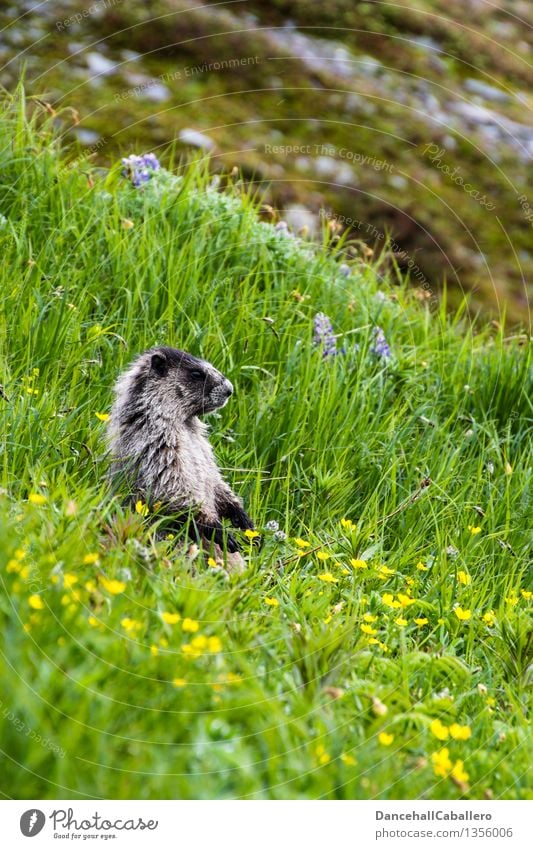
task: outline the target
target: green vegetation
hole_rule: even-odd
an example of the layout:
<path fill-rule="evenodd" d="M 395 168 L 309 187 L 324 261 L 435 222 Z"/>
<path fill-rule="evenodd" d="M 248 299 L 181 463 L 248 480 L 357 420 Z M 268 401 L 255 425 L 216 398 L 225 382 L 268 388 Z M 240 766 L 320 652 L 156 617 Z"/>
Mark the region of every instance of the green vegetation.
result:
<path fill-rule="evenodd" d="M 25 67 L 28 92 L 49 102 L 52 109 L 75 109 L 81 123 L 70 131 L 86 141 L 85 156 L 105 166 L 130 149 L 159 151 L 175 141 L 184 150 L 188 142 L 179 140 L 180 131 L 190 127 L 206 132 L 213 143 L 211 167 L 229 172 L 235 164 L 249 183 L 269 184 L 267 201 L 281 213 L 292 205 L 303 205 L 318 216 L 321 210 L 339 217 L 366 246 L 380 253 L 386 233 L 392 235 L 396 266 L 425 294 L 439 292 L 446 279 L 449 303 L 457 309 L 468 293 L 469 310 L 511 325 L 529 324 L 532 274 L 530 185 L 527 176 L 533 142 L 530 126 L 532 71 L 526 57 L 531 46 L 531 5 L 512 0 L 503 8 L 455 0 L 405 0 L 400 4 L 334 0 L 326 4 L 304 0 L 246 0 L 228 5 L 190 0 L 154 0 L 149 3 L 98 3 L 98 14 L 88 14 L 87 0 L 62 0 L 26 13 L 22 22 L 0 16 L 4 25 L 6 78 L 14 86 Z M 87 161 L 82 157 L 77 166 L 83 171 Z M 364 245 L 357 256 L 364 262 Z"/>
<path fill-rule="evenodd" d="M 531 499 L 532 362 L 521 338 L 470 326 L 460 314 L 448 319 L 445 300 L 434 314 L 409 289 L 381 279 L 372 267 L 354 263 L 348 276 L 337 256 L 341 246 L 325 232 L 323 246 L 312 246 L 258 220 L 256 199 L 242 196 L 229 175 L 221 192 L 203 164 L 179 164 L 136 189 L 119 172 L 68 166 L 49 117 L 36 108 L 28 125 L 23 101 L 6 101 L 1 127 L 0 169 L 2 454 L 0 509 L 0 612 L 4 644 L 0 674 L 3 795 L 18 798 L 530 798 L 531 576 L 527 574 Z M 137 352 L 163 341 L 208 358 L 234 382 L 237 394 L 220 414 L 210 418 L 213 444 L 230 483 L 242 495 L 264 538 L 260 551 L 243 538 L 247 569 L 235 575 L 185 555 L 178 540 L 157 540 L 144 509 L 130 513 L 107 489 L 104 425 L 115 377 Z M 313 342 L 313 318 L 320 311 L 330 316 L 344 353 L 325 358 Z M 382 327 L 392 352 L 390 359 L 372 353 L 375 326 Z M 275 520 L 286 539 L 265 526 Z"/>

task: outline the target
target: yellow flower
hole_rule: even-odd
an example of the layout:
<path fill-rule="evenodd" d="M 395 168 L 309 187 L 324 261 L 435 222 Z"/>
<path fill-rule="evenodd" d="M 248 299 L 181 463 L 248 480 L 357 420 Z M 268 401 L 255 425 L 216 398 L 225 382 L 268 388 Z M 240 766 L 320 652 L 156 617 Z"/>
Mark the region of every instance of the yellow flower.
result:
<path fill-rule="evenodd" d="M 188 684 L 187 683 L 186 679 L 182 678 L 174 678 L 172 682 L 175 687 L 180 688 L 184 687 Z"/>
<path fill-rule="evenodd" d="M 392 743 L 394 739 L 394 735 L 383 731 L 378 736 L 378 740 L 380 744 L 384 746 L 388 746 Z"/>
<path fill-rule="evenodd" d="M 222 642 L 218 636 L 213 636 L 208 638 L 207 643 L 207 650 L 212 653 L 218 653 L 222 651 Z"/>
<path fill-rule="evenodd" d="M 350 564 L 353 568 L 358 569 L 367 569 L 368 565 L 366 561 L 361 559 L 354 559 L 354 558 L 350 560 Z"/>
<path fill-rule="evenodd" d="M 152 656 L 157 656 L 159 653 L 159 649 L 157 645 L 153 644 L 150 647 L 150 652 Z"/>
<path fill-rule="evenodd" d="M 78 576 L 71 573 L 65 573 L 63 577 L 63 586 L 67 589 L 71 588 L 78 580 Z"/>
<path fill-rule="evenodd" d="M 496 616 L 493 610 L 489 610 L 483 615 L 482 620 L 487 626 L 491 627 L 495 624 L 496 620 Z"/>
<path fill-rule="evenodd" d="M 213 567 L 211 568 L 216 568 L 218 565 L 216 561 L 213 557 L 209 557 L 208 560 L 208 566 Z"/>
<path fill-rule="evenodd" d="M 84 585 L 86 590 L 91 593 L 93 593 L 97 591 L 97 587 L 96 583 L 92 580 L 88 580 Z"/>
<path fill-rule="evenodd" d="M 300 548 L 306 548 L 310 546 L 310 543 L 300 538 L 296 538 L 294 541 L 296 545 Z"/>
<path fill-rule="evenodd" d="M 429 569 L 430 568 L 420 561 L 416 565 L 416 569 L 420 571 L 428 571 Z"/>
<path fill-rule="evenodd" d="M 92 553 L 85 555 L 83 558 L 83 563 L 87 565 L 89 565 L 97 563 L 99 559 L 99 555 L 96 553 Z"/>
<path fill-rule="evenodd" d="M 460 783 L 468 782 L 469 775 L 464 769 L 462 760 L 457 760 L 451 771 L 451 777 Z"/>
<path fill-rule="evenodd" d="M 26 555 L 26 551 L 24 549 L 17 548 L 14 552 L 14 557 L 18 560 L 22 560 L 24 559 Z"/>
<path fill-rule="evenodd" d="M 173 625 L 180 621 L 181 617 L 178 613 L 173 613 L 162 611 L 161 616 L 162 620 L 167 624 Z"/>
<path fill-rule="evenodd" d="M 88 624 L 92 627 L 100 627 L 101 624 L 97 618 L 93 616 L 89 616 L 87 622 L 88 620 Z"/>
<path fill-rule="evenodd" d="M 402 607 L 406 607 L 410 605 L 415 603 L 415 599 L 414 599 L 407 595 L 398 592 L 397 597 Z"/>
<path fill-rule="evenodd" d="M 401 603 L 399 601 L 395 601 L 393 594 L 389 593 L 384 593 L 381 598 L 383 603 L 388 606 L 392 608 L 397 608 L 401 607 Z"/>
<path fill-rule="evenodd" d="M 319 580 L 329 583 L 334 584 L 338 583 L 338 579 L 333 576 L 330 572 L 327 572 L 323 574 L 318 576 Z"/>
<path fill-rule="evenodd" d="M 123 582 L 115 579 L 108 579 L 102 576 L 99 577 L 99 582 L 102 587 L 109 592 L 114 595 L 118 595 L 125 591 L 127 585 Z"/>
<path fill-rule="evenodd" d="M 135 505 L 135 512 L 139 514 L 144 517 L 148 515 L 149 511 L 149 509 L 148 505 L 143 502 L 142 500 L 138 500 Z"/>
<path fill-rule="evenodd" d="M 28 599 L 28 603 L 31 608 L 36 610 L 40 610 L 44 609 L 44 604 L 42 599 L 40 595 L 36 594 L 32 594 Z"/>
<path fill-rule="evenodd" d="M 415 618 L 414 621 L 419 627 L 421 627 L 427 624 L 428 624 L 428 619 L 424 617 L 419 617 L 421 618 Z"/>
<path fill-rule="evenodd" d="M 185 618 L 182 623 L 182 630 L 186 632 L 194 633 L 199 630 L 199 623 L 195 620 L 189 618 Z"/>
<path fill-rule="evenodd" d="M 315 754 L 320 764 L 324 765 L 330 762 L 331 757 L 326 751 L 324 745 L 318 744 L 315 749 Z"/>
<path fill-rule="evenodd" d="M 471 737 L 472 733 L 471 729 L 468 725 L 462 726 L 456 723 L 454 723 L 450 726 L 449 730 L 451 737 L 456 740 L 467 740 Z"/>
<path fill-rule="evenodd" d="M 396 624 L 400 627 L 406 627 L 408 623 L 406 619 L 402 617 L 398 617 L 395 621 Z"/>
<path fill-rule="evenodd" d="M 132 618 L 126 617 L 120 621 L 121 626 L 128 632 L 133 632 L 140 629 L 142 627 L 142 623 Z"/>
<path fill-rule="evenodd" d="M 373 615 L 368 612 L 363 615 L 363 617 L 364 621 L 369 622 L 376 622 L 378 617 Z"/>
<path fill-rule="evenodd" d="M 440 719 L 436 719 L 431 722 L 430 727 L 431 732 L 438 740 L 443 741 L 448 739 L 450 733 L 448 727 L 443 724 Z"/>
<path fill-rule="evenodd" d="M 516 606 L 519 600 L 515 590 L 511 590 L 509 596 L 505 597 L 505 599 L 506 603 L 512 606 Z"/>
<path fill-rule="evenodd" d="M 459 582 L 463 585 L 469 585 L 471 582 L 471 576 L 464 571 L 459 571 L 457 577 Z"/>
<path fill-rule="evenodd" d="M 348 766 L 352 766 L 356 765 L 357 761 L 356 760 L 352 755 L 345 753 L 344 753 L 340 755 L 340 759 L 344 764 Z"/>
<path fill-rule="evenodd" d="M 191 645 L 193 649 L 202 651 L 207 648 L 208 644 L 208 638 L 204 635 L 198 635 L 191 640 Z"/>
<path fill-rule="evenodd" d="M 477 526 L 468 526 L 468 530 L 469 529 L 471 534 L 474 535 L 476 535 L 480 533 L 481 531 L 481 527 Z"/>
<path fill-rule="evenodd" d="M 331 556 L 328 552 L 319 551 L 316 556 L 319 560 L 324 561 L 325 561 L 331 558 Z"/>
<path fill-rule="evenodd" d="M 377 630 L 366 624 L 362 624 L 361 623 L 360 628 L 362 632 L 368 635 L 375 635 L 377 632 Z"/>
<path fill-rule="evenodd" d="M 9 573 L 19 573 L 22 567 L 18 561 L 14 559 L 10 559 L 6 565 L 6 571 Z"/>
<path fill-rule="evenodd" d="M 390 576 L 395 574 L 395 570 L 391 569 L 387 566 L 386 565 L 382 565 L 379 569 L 379 573 L 380 577 L 383 577 Z"/>
<path fill-rule="evenodd" d="M 462 621 L 466 621 L 470 619 L 472 614 L 470 610 L 465 610 L 459 606 L 454 609 L 454 612 L 458 619 Z"/>
<path fill-rule="evenodd" d="M 356 529 L 356 525 L 353 521 L 349 519 L 343 518 L 340 522 L 341 525 L 345 530 L 352 531 Z"/>
<path fill-rule="evenodd" d="M 42 505 L 46 503 L 48 499 L 45 495 L 38 493 L 30 493 L 28 497 L 29 502 L 36 505 Z"/>
<path fill-rule="evenodd" d="M 449 756 L 449 749 L 446 746 L 439 751 L 432 754 L 431 759 L 435 774 L 439 777 L 446 778 L 452 769 L 452 763 Z"/>
<path fill-rule="evenodd" d="M 276 598 L 272 597 L 265 597 L 264 601 L 268 606 L 275 607 L 279 606 L 279 602 Z"/>
<path fill-rule="evenodd" d="M 520 590 L 522 597 L 526 600 L 530 600 L 533 596 L 533 592 L 522 589 Z"/>
<path fill-rule="evenodd" d="M 258 537 L 259 536 L 259 532 L 250 529 L 246 529 L 244 532 L 244 536 L 248 538 L 250 541 Z"/>
<path fill-rule="evenodd" d="M 104 422 L 108 421 L 109 417 L 109 414 L 105 413 L 95 412 L 95 416 L 101 421 Z"/>

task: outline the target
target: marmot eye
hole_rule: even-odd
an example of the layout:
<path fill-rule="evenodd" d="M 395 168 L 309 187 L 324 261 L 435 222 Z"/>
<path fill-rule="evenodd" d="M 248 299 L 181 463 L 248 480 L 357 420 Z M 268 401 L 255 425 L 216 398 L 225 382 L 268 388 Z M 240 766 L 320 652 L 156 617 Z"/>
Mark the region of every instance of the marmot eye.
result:
<path fill-rule="evenodd" d="M 189 373 L 191 378 L 197 380 L 201 380 L 205 379 L 205 373 L 202 371 L 198 369 L 192 369 Z"/>

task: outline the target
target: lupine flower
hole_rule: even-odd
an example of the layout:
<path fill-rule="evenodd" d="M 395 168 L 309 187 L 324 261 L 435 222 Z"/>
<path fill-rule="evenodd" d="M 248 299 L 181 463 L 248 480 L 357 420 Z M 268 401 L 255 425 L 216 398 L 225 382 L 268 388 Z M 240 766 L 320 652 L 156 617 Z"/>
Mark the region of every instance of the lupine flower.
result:
<path fill-rule="evenodd" d="M 314 318 L 314 331 L 313 344 L 317 347 L 322 347 L 324 358 L 337 355 L 340 351 L 337 351 L 336 342 L 331 321 L 328 316 L 319 311 Z"/>
<path fill-rule="evenodd" d="M 370 352 L 377 357 L 385 359 L 389 359 L 392 355 L 390 347 L 387 343 L 383 329 L 378 326 L 374 327 L 372 332 L 373 338 L 373 343 L 370 348 Z"/>
<path fill-rule="evenodd" d="M 128 157 L 121 159 L 124 166 L 123 175 L 131 180 L 132 183 L 136 188 L 149 181 L 154 171 L 159 170 L 161 166 L 156 156 L 150 153 L 139 156 L 133 154 Z"/>

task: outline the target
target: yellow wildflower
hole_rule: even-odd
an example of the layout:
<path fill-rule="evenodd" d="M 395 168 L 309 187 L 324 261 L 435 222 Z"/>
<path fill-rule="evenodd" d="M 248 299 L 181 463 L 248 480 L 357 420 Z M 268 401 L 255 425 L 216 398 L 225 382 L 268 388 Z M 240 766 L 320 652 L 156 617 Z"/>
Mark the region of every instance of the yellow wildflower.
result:
<path fill-rule="evenodd" d="M 427 624 L 428 624 L 428 619 L 424 617 L 419 617 L 421 618 L 415 618 L 414 621 L 419 627 L 421 627 Z"/>
<path fill-rule="evenodd" d="M 393 594 L 389 593 L 384 593 L 381 598 L 382 602 L 389 607 L 393 608 L 397 608 L 401 607 L 401 603 L 399 601 L 395 601 Z"/>
<path fill-rule="evenodd" d="M 437 752 L 435 752 L 431 755 L 431 759 L 435 774 L 439 777 L 446 778 L 451 771 L 453 766 L 449 756 L 449 749 L 445 747 Z"/>
<path fill-rule="evenodd" d="M 533 592 L 522 589 L 520 590 L 522 597 L 526 600 L 530 600 L 533 596 Z"/>
<path fill-rule="evenodd" d="M 279 602 L 276 598 L 272 597 L 265 597 L 264 602 L 269 606 L 273 607 L 277 607 L 279 606 Z"/>
<path fill-rule="evenodd" d="M 395 570 L 391 569 L 387 566 L 383 564 L 379 568 L 379 575 L 382 577 L 391 576 L 395 574 Z"/>
<path fill-rule="evenodd" d="M 207 643 L 207 650 L 211 653 L 220 653 L 222 650 L 222 643 L 221 639 L 217 636 L 213 636 L 208 638 Z"/>
<path fill-rule="evenodd" d="M 325 765 L 331 761 L 331 757 L 326 751 L 324 745 L 318 744 L 315 749 L 315 754 L 320 764 Z"/>
<path fill-rule="evenodd" d="M 211 568 L 216 568 L 218 565 L 216 561 L 213 557 L 209 557 L 207 563 L 208 561 L 208 566 L 213 567 Z"/>
<path fill-rule="evenodd" d="M 97 563 L 99 559 L 99 555 L 96 553 L 92 553 L 85 555 L 83 558 L 83 563 L 87 565 L 89 565 Z"/>
<path fill-rule="evenodd" d="M 463 761 L 461 760 L 457 760 L 451 771 L 451 777 L 460 783 L 467 782 L 469 778 L 469 774 L 464 770 Z"/>
<path fill-rule="evenodd" d="M 15 559 L 11 559 L 7 562 L 6 567 L 6 571 L 9 573 L 16 573 L 20 572 L 21 568 L 21 567 L 20 563 L 16 560 Z"/>
<path fill-rule="evenodd" d="M 467 740 L 471 737 L 472 733 L 471 729 L 468 725 L 463 726 L 456 723 L 454 723 L 450 726 L 449 730 L 451 737 L 456 740 Z"/>
<path fill-rule="evenodd" d="M 97 591 L 97 587 L 96 583 L 92 580 L 88 580 L 84 585 L 86 590 L 91 593 L 93 593 Z"/>
<path fill-rule="evenodd" d="M 71 588 L 79 580 L 78 576 L 71 573 L 65 573 L 63 577 L 63 586 L 67 589 Z"/>
<path fill-rule="evenodd" d="M 368 564 L 365 560 L 356 558 L 352 558 L 350 561 L 350 565 L 354 568 L 363 570 L 368 568 Z"/>
<path fill-rule="evenodd" d="M 127 585 L 123 582 L 115 579 L 108 579 L 100 575 L 99 580 L 100 585 L 107 591 L 114 595 L 118 595 L 125 591 Z"/>
<path fill-rule="evenodd" d="M 46 503 L 48 499 L 45 495 L 38 493 L 30 493 L 28 497 L 29 502 L 36 505 L 42 505 Z"/>
<path fill-rule="evenodd" d="M 360 628 L 362 632 L 368 635 L 375 635 L 377 632 L 377 630 L 366 624 L 362 624 L 361 623 Z"/>
<path fill-rule="evenodd" d="M 186 632 L 195 633 L 199 630 L 199 623 L 195 620 L 188 618 L 184 618 L 182 624 L 182 630 Z"/>
<path fill-rule="evenodd" d="M 32 594 L 28 599 L 28 603 L 31 608 L 35 610 L 40 610 L 44 609 L 44 604 L 42 599 L 40 595 L 36 594 Z"/>
<path fill-rule="evenodd" d="M 507 603 L 512 606 L 516 606 L 518 602 L 518 596 L 515 590 L 510 590 L 509 596 L 505 597 L 506 604 Z"/>
<path fill-rule="evenodd" d="M 373 615 L 368 612 L 366 612 L 363 616 L 364 621 L 369 622 L 376 622 L 378 617 Z"/>
<path fill-rule="evenodd" d="M 167 624 L 172 625 L 178 623 L 182 617 L 178 613 L 174 613 L 163 611 L 161 615 L 162 620 Z"/>
<path fill-rule="evenodd" d="M 392 733 L 388 733 L 383 731 L 378 736 L 378 740 L 380 744 L 384 746 L 388 746 L 392 743 L 394 739 L 394 735 Z"/>
<path fill-rule="evenodd" d="M 357 761 L 356 760 L 352 755 L 345 753 L 344 753 L 340 755 L 340 759 L 344 764 L 348 766 L 352 766 L 356 765 Z"/>
<path fill-rule="evenodd" d="M 416 569 L 420 571 L 428 571 L 429 569 L 430 568 L 420 561 L 416 564 Z"/>
<path fill-rule="evenodd" d="M 149 507 L 142 500 L 138 500 L 135 505 L 135 512 L 144 517 L 148 515 L 149 511 Z"/>
<path fill-rule="evenodd" d="M 471 576 L 467 573 L 464 571 L 459 571 L 457 575 L 458 581 L 463 585 L 469 585 L 471 582 Z"/>
<path fill-rule="evenodd" d="M 150 652 L 152 656 L 157 656 L 159 653 L 159 649 L 157 645 L 153 644 L 150 647 Z"/>
<path fill-rule="evenodd" d="M 356 525 L 353 521 L 349 519 L 344 518 L 339 521 L 341 525 L 345 530 L 352 531 L 356 529 Z"/>
<path fill-rule="evenodd" d="M 259 532 L 250 529 L 246 529 L 244 532 L 244 536 L 251 541 L 252 540 L 258 537 L 259 537 Z"/>
<path fill-rule="evenodd" d="M 132 618 L 126 617 L 120 621 L 121 626 L 128 632 L 134 632 L 138 630 L 142 627 L 142 623 Z"/>
<path fill-rule="evenodd" d="M 408 623 L 406 619 L 402 617 L 398 617 L 395 621 L 396 624 L 400 627 L 406 627 Z"/>
<path fill-rule="evenodd" d="M 323 551 L 319 551 L 316 556 L 319 560 L 324 561 L 325 561 L 331 558 L 331 554 L 328 553 Z"/>
<path fill-rule="evenodd" d="M 496 616 L 493 610 L 492 609 L 488 611 L 483 615 L 482 620 L 487 626 L 491 627 L 495 624 L 496 620 Z"/>
<path fill-rule="evenodd" d="M 330 572 L 327 572 L 323 574 L 318 576 L 319 580 L 325 582 L 334 584 L 338 583 L 338 579 L 333 576 Z"/>
<path fill-rule="evenodd" d="M 455 614 L 460 621 L 466 621 L 470 619 L 472 614 L 470 610 L 465 610 L 459 606 L 454 609 Z"/>
<path fill-rule="evenodd" d="M 305 548 L 310 547 L 310 543 L 300 538 L 296 538 L 294 541 L 296 545 L 300 548 Z"/>
<path fill-rule="evenodd" d="M 175 687 L 180 688 L 184 687 L 188 684 L 187 683 L 186 679 L 182 678 L 174 678 L 172 682 Z"/>
<path fill-rule="evenodd" d="M 98 619 L 93 616 L 89 616 L 87 622 L 88 620 L 88 624 L 92 627 L 100 627 L 100 623 Z"/>
<path fill-rule="evenodd" d="M 106 422 L 109 418 L 109 414 L 105 413 L 95 412 L 95 414 L 96 418 L 102 422 Z"/>
<path fill-rule="evenodd" d="M 477 526 L 468 526 L 468 530 L 469 529 L 471 534 L 474 535 L 476 535 L 480 533 L 481 531 L 481 527 Z"/>
<path fill-rule="evenodd" d="M 443 741 L 448 739 L 450 733 L 448 727 L 443 724 L 440 719 L 436 719 L 431 722 L 430 727 L 431 732 L 438 740 Z"/>
<path fill-rule="evenodd" d="M 410 605 L 415 603 L 415 599 L 414 599 L 409 596 L 402 593 L 397 593 L 397 597 L 402 607 L 406 607 Z"/>

